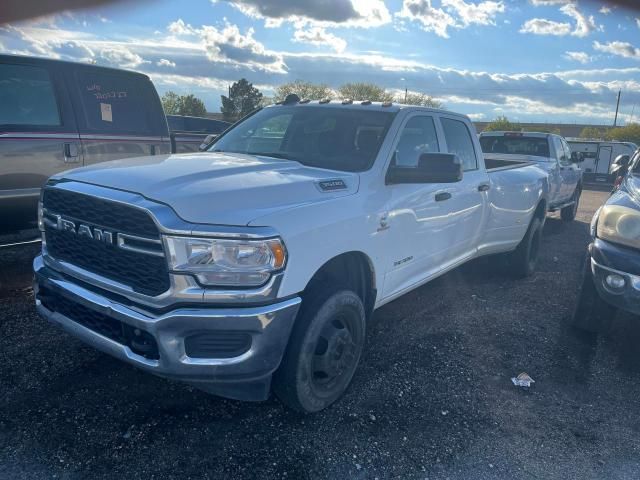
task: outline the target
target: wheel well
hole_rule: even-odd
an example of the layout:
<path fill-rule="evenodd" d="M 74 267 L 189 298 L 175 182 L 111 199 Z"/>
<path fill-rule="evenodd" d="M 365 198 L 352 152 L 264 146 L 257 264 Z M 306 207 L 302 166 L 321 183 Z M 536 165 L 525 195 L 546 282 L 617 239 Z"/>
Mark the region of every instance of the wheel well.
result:
<path fill-rule="evenodd" d="M 334 289 L 349 289 L 356 293 L 361 299 L 368 317 L 373 310 L 376 296 L 375 274 L 370 259 L 364 253 L 355 251 L 342 254 L 329 260 L 316 272 L 308 283 L 303 293 L 303 298 L 315 292 L 319 289 L 329 288 Z"/>
<path fill-rule="evenodd" d="M 539 203 L 534 214 L 534 218 L 537 218 L 544 219 L 546 215 L 546 202 L 543 198 Z"/>

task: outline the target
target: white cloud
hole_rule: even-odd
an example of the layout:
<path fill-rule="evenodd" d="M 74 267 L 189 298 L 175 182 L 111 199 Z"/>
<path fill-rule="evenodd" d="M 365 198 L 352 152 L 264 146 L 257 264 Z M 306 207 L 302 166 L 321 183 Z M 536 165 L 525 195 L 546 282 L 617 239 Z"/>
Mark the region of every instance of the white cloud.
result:
<path fill-rule="evenodd" d="M 467 116 L 473 121 L 479 121 L 487 117 L 486 116 L 484 113 L 467 113 Z"/>
<path fill-rule="evenodd" d="M 309 24 L 326 27 L 333 26 L 344 26 L 368 28 L 383 25 L 391 21 L 391 16 L 383 0 L 304 0 L 291 2 L 286 0 L 224 0 L 230 3 L 244 14 L 254 18 L 264 19 L 267 27 L 280 26 L 284 20 L 298 25 Z M 221 0 L 211 0 L 213 4 Z"/>
<path fill-rule="evenodd" d="M 640 17 L 635 19 L 636 21 L 636 25 L 637 23 L 638 28 L 640 28 Z"/>
<path fill-rule="evenodd" d="M 533 5 L 564 5 L 560 8 L 560 12 L 572 18 L 576 23 L 572 26 L 569 22 L 559 22 L 552 20 L 541 18 L 536 18 L 528 20 L 521 26 L 520 33 L 529 33 L 539 35 L 563 36 L 570 35 L 582 38 L 587 36 L 595 31 L 602 31 L 603 27 L 597 25 L 593 16 L 587 16 L 577 9 L 577 5 L 571 1 L 557 0 L 532 0 Z"/>
<path fill-rule="evenodd" d="M 156 61 L 156 65 L 161 66 L 169 67 L 174 68 L 176 67 L 176 63 L 167 59 L 163 58 L 161 58 L 157 63 Z"/>
<path fill-rule="evenodd" d="M 138 54 L 123 46 L 116 46 L 112 47 L 104 48 L 100 51 L 100 57 L 108 63 L 118 67 L 127 68 L 135 68 L 144 63 L 149 63 Z"/>
<path fill-rule="evenodd" d="M 421 24 L 423 30 L 434 33 L 439 36 L 445 38 L 450 38 L 447 31 L 448 27 L 453 27 L 456 23 L 453 17 L 440 8 L 436 8 L 432 6 L 431 0 L 404 0 L 402 10 L 396 14 L 397 17 L 416 21 Z"/>
<path fill-rule="evenodd" d="M 604 44 L 597 41 L 596 40 L 593 44 L 594 49 L 602 52 L 607 53 L 618 56 L 640 60 L 640 48 L 636 47 L 631 44 L 627 42 L 615 41 L 604 43 Z"/>
<path fill-rule="evenodd" d="M 612 9 L 611 8 L 606 6 L 602 6 L 599 11 L 601 14 L 605 15 L 609 15 L 612 11 Z"/>
<path fill-rule="evenodd" d="M 410 20 L 418 22 L 425 31 L 432 32 L 443 38 L 449 38 L 448 28 L 455 28 L 462 29 L 474 24 L 481 25 L 496 25 L 495 17 L 500 13 L 504 13 L 506 7 L 502 1 L 484 1 L 477 3 L 468 2 L 464 0 L 442 0 L 442 8 L 434 7 L 431 0 L 404 0 L 402 9 L 395 14 L 397 18 Z"/>
<path fill-rule="evenodd" d="M 479 3 L 469 3 L 462 0 L 442 0 L 442 5 L 446 7 L 450 11 L 455 12 L 461 23 L 465 27 L 472 24 L 487 25 L 495 25 L 495 16 L 499 13 L 505 13 L 505 4 L 501 1 L 483 1 Z"/>
<path fill-rule="evenodd" d="M 526 21 L 518 32 L 523 33 L 529 33 L 537 35 L 543 35 L 564 36 L 571 33 L 571 25 L 568 23 L 554 21 L 540 18 L 535 18 Z"/>
<path fill-rule="evenodd" d="M 585 52 L 567 51 L 565 54 L 565 58 L 570 59 L 568 60 L 576 61 L 583 64 L 586 64 L 591 62 L 592 58 Z"/>
<path fill-rule="evenodd" d="M 307 29 L 300 29 L 295 31 L 293 38 L 293 42 L 306 43 L 318 46 L 328 46 L 332 48 L 337 52 L 343 52 L 346 48 L 347 44 L 345 40 L 336 36 L 336 35 L 329 33 L 323 28 L 319 27 L 312 27 Z"/>
<path fill-rule="evenodd" d="M 530 3 L 535 6 L 546 6 L 561 5 L 565 5 L 571 3 L 572 3 L 576 0 L 530 0 Z"/>

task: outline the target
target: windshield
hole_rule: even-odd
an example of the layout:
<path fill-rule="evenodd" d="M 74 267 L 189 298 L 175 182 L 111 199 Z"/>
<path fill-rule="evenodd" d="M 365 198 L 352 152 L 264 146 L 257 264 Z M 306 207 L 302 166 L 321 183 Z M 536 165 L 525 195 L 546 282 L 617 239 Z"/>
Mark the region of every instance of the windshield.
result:
<path fill-rule="evenodd" d="M 521 136 L 515 137 L 493 136 L 481 136 L 480 142 L 483 153 L 511 154 L 550 157 L 550 152 L 547 138 L 541 137 L 533 137 Z"/>
<path fill-rule="evenodd" d="M 278 106 L 261 110 L 236 126 L 214 143 L 208 150 L 268 156 L 293 160 L 309 166 L 352 172 L 365 171 L 371 167 L 395 113 L 352 108 L 339 108 L 295 105 L 297 106 Z"/>

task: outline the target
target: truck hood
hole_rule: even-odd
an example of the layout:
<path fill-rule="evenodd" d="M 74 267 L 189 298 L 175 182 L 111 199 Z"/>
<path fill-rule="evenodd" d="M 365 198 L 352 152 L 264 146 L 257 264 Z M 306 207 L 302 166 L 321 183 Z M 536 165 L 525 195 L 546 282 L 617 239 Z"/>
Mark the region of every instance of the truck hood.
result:
<path fill-rule="evenodd" d="M 204 152 L 200 153 L 132 158 L 102 163 L 62 173 L 56 177 L 137 193 L 149 199 L 169 205 L 185 221 L 195 223 L 244 226 L 257 218 L 280 210 L 354 194 L 359 188 L 359 174 L 303 166 L 298 162 L 267 157 L 228 153 Z"/>

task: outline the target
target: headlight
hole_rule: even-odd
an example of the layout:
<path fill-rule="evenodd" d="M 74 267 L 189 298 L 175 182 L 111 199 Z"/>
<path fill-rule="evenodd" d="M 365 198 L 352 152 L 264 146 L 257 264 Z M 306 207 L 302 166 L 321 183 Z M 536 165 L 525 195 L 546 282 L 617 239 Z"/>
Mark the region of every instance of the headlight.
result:
<path fill-rule="evenodd" d="M 637 210 L 622 206 L 613 205 L 603 207 L 598 218 L 597 231 L 597 235 L 599 238 L 623 245 L 635 248 L 640 248 L 640 214 Z"/>
<path fill-rule="evenodd" d="M 258 240 L 240 240 L 176 237 L 164 237 L 167 247 L 169 268 L 175 272 L 194 274 L 203 285 L 216 286 L 250 287 L 262 285 L 270 278 L 271 274 L 283 268 L 286 262 L 286 250 L 280 239 Z"/>

